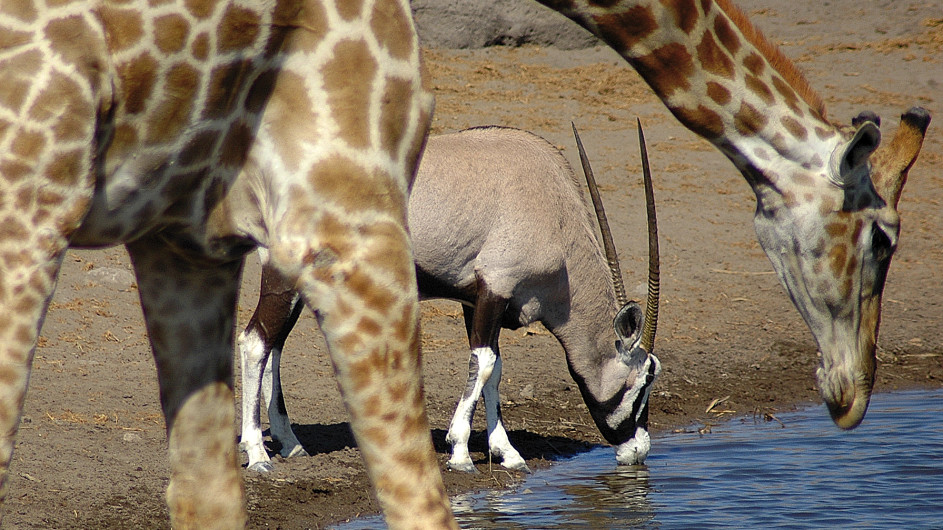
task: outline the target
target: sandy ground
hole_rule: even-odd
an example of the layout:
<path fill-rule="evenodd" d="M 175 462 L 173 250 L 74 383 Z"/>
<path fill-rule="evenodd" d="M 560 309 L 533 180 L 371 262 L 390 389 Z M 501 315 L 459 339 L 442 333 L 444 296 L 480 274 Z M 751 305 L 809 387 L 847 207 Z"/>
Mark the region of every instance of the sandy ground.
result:
<path fill-rule="evenodd" d="M 528 129 L 548 138 L 575 162 L 568 122 L 576 120 L 596 169 L 621 253 L 630 294 L 640 298 L 645 268 L 644 222 L 634 123 L 638 115 L 646 127 L 654 172 L 662 238 L 663 301 L 657 348 L 665 369 L 653 392 L 651 421 L 655 433 L 671 429 L 695 430 L 735 415 L 774 414 L 818 399 L 813 380 L 815 350 L 810 333 L 787 298 L 756 241 L 751 222 L 755 198 L 728 160 L 673 120 L 635 74 L 607 49 L 492 48 L 472 51 L 430 50 L 428 55 L 438 102 L 434 133 L 476 125 L 499 124 Z M 127 255 L 120 249 L 70 252 L 37 354 L 12 469 L 11 490 L 3 511 L 8 528 L 160 528 L 169 526 L 163 496 L 168 477 L 164 427 L 158 403 L 155 374 Z M 938 0 L 881 3 L 758 0 L 744 3 L 753 20 L 797 62 L 828 104 L 830 115 L 845 122 L 865 108 L 884 117 L 883 133 L 889 138 L 901 113 L 913 104 L 928 108 L 936 118 L 901 200 L 902 234 L 886 287 L 877 391 L 939 385 L 943 382 L 943 338 L 938 332 L 943 312 L 943 235 L 943 144 L 939 133 L 943 112 L 943 17 Z M 298 434 L 312 457 L 275 461 L 277 471 L 269 476 L 245 473 L 252 527 L 311 528 L 376 510 L 318 331 L 308 312 L 289 339 L 283 366 L 288 404 Z M 602 442 L 567 372 L 561 347 L 540 327 L 502 334 L 504 411 L 512 441 L 534 467 Z M 423 303 L 425 381 L 433 435 L 443 466 L 448 454 L 443 435 L 466 373 L 467 355 L 460 308 L 453 302 Z M 444 473 L 450 492 L 505 486 L 519 477 L 488 464 L 480 421 L 471 444 L 480 474 Z M 257 261 L 250 257 L 238 316 L 243 327 L 256 303 L 259 274 Z M 708 414 L 710 402 L 729 396 Z"/>

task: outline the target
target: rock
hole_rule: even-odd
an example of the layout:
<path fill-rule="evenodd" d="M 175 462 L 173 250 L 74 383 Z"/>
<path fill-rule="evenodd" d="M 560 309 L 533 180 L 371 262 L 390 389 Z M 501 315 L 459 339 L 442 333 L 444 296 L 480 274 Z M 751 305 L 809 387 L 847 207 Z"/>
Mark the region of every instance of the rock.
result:
<path fill-rule="evenodd" d="M 518 46 L 528 44 L 551 46 L 562 49 L 579 49 L 595 46 L 600 42 L 587 31 L 563 16 L 537 3 L 517 0 L 412 0 L 411 5 L 421 44 L 426 47 L 437 48 L 479 48 L 496 45 Z"/>
<path fill-rule="evenodd" d="M 530 384 L 525 385 L 521 391 L 520 394 L 523 399 L 534 399 L 535 395 L 534 388 L 534 384 L 528 383 Z"/>
<path fill-rule="evenodd" d="M 138 434 L 133 432 L 128 432 L 123 435 L 122 439 L 126 442 L 139 443 L 142 441 L 142 437 Z M 138 468 L 139 471 L 142 468 Z"/>
<path fill-rule="evenodd" d="M 122 289 L 129 289 L 135 284 L 136 279 L 133 273 L 129 270 L 111 267 L 102 267 L 100 268 L 93 268 L 86 273 L 90 280 L 103 285 L 115 287 Z"/>

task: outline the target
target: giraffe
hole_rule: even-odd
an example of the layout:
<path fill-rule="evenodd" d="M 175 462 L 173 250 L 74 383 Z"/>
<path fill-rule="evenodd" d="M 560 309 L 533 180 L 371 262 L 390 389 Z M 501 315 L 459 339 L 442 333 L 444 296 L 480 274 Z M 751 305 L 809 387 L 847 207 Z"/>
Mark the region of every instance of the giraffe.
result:
<path fill-rule="evenodd" d="M 415 280 L 404 223 L 404 197 L 431 116 L 432 98 L 421 84 L 417 42 L 406 0 L 182 0 L 176 1 L 26 0 L 0 3 L 0 215 L 0 500 L 6 493 L 8 469 L 36 342 L 66 248 L 125 244 L 132 258 L 159 378 L 172 473 L 167 495 L 174 527 L 242 527 L 245 511 L 232 434 L 232 350 L 235 296 L 244 254 L 259 244 L 269 249 L 275 266 L 297 286 L 324 331 L 357 441 L 390 526 L 454 526 L 429 440 L 419 373 Z M 711 141 L 733 161 L 757 194 L 757 236 L 823 352 L 818 385 L 837 425 L 851 429 L 863 418 L 872 384 L 882 285 L 900 231 L 896 207 L 907 171 L 917 155 L 930 117 L 919 109 L 906 113 L 893 145 L 873 155 L 881 135 L 874 120 L 861 119 L 853 130 L 829 123 L 819 99 L 794 68 L 726 0 L 574 3 L 569 0 L 542 0 L 598 35 L 635 67 L 683 124 Z"/>
<path fill-rule="evenodd" d="M 66 248 L 125 244 L 134 267 L 151 347 L 155 358 L 167 431 L 171 476 L 166 495 L 173 528 L 238 528 L 246 525 L 245 497 L 235 444 L 232 366 L 236 297 L 245 254 L 257 246 L 268 247 L 273 265 L 297 287 L 322 326 L 358 445 L 390 527 L 455 528 L 433 450 L 420 381 L 416 282 L 405 223 L 405 198 L 431 117 L 433 99 L 422 83 L 418 43 L 406 0 L 210 0 L 152 1 L 26 0 L 0 3 L 0 267 L 0 498 L 5 497 L 12 451 L 37 339 Z"/>
<path fill-rule="evenodd" d="M 884 282 L 898 239 L 900 225 L 897 205 L 908 170 L 918 154 L 930 115 L 917 107 L 904 114 L 894 145 L 878 150 L 881 137 L 876 116 L 864 112 L 848 127 L 832 123 L 826 116 L 824 103 L 792 63 L 776 49 L 729 0 L 651 0 L 620 2 L 609 0 L 538 0 L 591 31 L 621 55 L 641 75 L 676 118 L 689 129 L 708 140 L 734 163 L 754 192 L 757 200 L 754 222 L 757 237 L 780 280 L 816 340 L 821 357 L 816 375 L 820 393 L 836 426 L 849 430 L 861 422 L 868 406 L 876 368 L 875 354 Z"/>

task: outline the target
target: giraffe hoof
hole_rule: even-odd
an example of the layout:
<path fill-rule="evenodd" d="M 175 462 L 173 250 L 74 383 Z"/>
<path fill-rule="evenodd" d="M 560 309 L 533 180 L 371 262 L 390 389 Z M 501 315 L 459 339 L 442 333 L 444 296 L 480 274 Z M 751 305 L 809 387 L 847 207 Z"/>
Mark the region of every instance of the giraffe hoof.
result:
<path fill-rule="evenodd" d="M 466 462 L 453 462 L 449 461 L 447 464 L 447 468 L 454 471 L 459 471 L 467 473 L 478 473 L 478 471 L 474 464 L 470 460 Z"/>
<path fill-rule="evenodd" d="M 269 462 L 257 462 L 246 467 L 249 471 L 261 473 L 269 473 L 274 471 L 274 466 Z"/>

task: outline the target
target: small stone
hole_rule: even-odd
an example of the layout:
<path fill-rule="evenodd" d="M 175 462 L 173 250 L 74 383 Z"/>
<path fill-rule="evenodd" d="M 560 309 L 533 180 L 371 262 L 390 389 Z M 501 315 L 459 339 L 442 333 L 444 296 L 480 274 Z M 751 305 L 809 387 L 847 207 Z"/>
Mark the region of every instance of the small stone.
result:
<path fill-rule="evenodd" d="M 528 383 L 530 384 L 525 385 L 521 391 L 520 394 L 523 399 L 534 399 L 535 395 L 534 388 L 534 384 Z"/>

